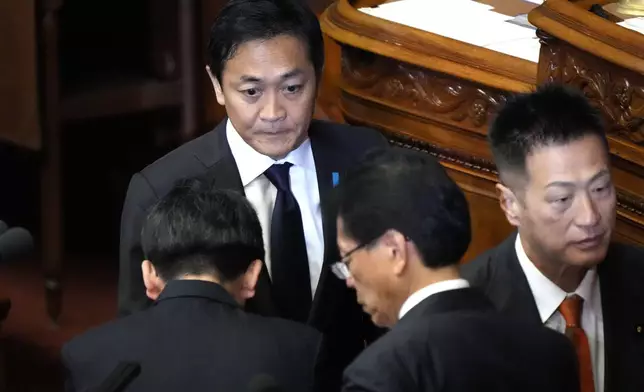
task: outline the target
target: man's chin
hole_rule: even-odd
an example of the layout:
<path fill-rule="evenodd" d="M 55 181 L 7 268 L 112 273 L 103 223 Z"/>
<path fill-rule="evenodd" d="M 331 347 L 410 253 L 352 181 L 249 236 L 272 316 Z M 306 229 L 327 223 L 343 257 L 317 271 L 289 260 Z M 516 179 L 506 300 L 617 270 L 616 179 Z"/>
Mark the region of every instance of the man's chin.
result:
<path fill-rule="evenodd" d="M 270 157 L 275 160 L 283 159 L 285 157 L 293 150 L 296 148 L 294 144 L 288 141 L 276 141 L 273 143 L 270 142 L 258 143 L 252 146 L 257 151 L 262 154 Z"/>
<path fill-rule="evenodd" d="M 572 256 L 568 258 L 568 264 L 573 266 L 582 267 L 590 269 L 595 267 L 604 261 L 606 257 L 607 253 L 607 248 L 603 249 L 598 249 L 591 251 L 582 251 L 576 250 Z"/>

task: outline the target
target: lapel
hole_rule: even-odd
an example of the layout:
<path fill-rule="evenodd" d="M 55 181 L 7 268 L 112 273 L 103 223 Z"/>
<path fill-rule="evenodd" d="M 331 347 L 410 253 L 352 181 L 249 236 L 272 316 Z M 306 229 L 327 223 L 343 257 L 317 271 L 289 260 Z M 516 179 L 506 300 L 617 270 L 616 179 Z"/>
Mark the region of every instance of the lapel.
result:
<path fill-rule="evenodd" d="M 620 316 L 616 313 L 620 305 L 615 301 L 618 298 L 616 290 L 619 290 L 619 286 L 613 284 L 613 278 L 611 269 L 606 267 L 609 258 L 606 259 L 598 268 L 602 307 L 602 311 L 604 326 L 604 356 L 605 360 L 604 365 L 604 387 L 606 392 L 614 391 L 617 386 L 615 378 L 615 370 L 619 361 L 617 345 L 615 339 L 615 333 L 619 330 Z"/>
<path fill-rule="evenodd" d="M 644 378 L 641 374 L 644 363 L 644 334 L 642 330 L 644 326 L 644 297 L 641 288 L 642 283 L 638 281 L 643 275 L 636 270 L 643 268 L 638 265 L 641 261 L 641 254 L 632 254 L 625 245 L 613 243 L 604 262 L 599 265 L 598 270 L 600 285 L 603 320 L 604 324 L 605 374 L 604 378 L 605 392 L 640 390 L 644 387 Z"/>
<path fill-rule="evenodd" d="M 313 120 L 310 126 L 309 135 L 316 168 L 324 239 L 324 252 L 323 263 L 320 278 L 312 304 L 309 323 L 315 323 L 313 318 L 318 314 L 321 301 L 322 293 L 328 291 L 336 291 L 326 287 L 333 278 L 329 279 L 331 272 L 329 265 L 336 261 L 339 257 L 336 245 L 336 213 L 332 201 L 332 192 L 334 187 L 338 182 L 343 162 L 335 153 L 334 145 L 325 134 L 324 123 Z"/>
<path fill-rule="evenodd" d="M 644 377 L 642 373 L 644 362 L 644 334 L 637 326 L 644 328 L 644 299 L 641 294 L 641 282 L 635 281 L 641 278 L 641 253 L 630 254 L 624 245 L 612 244 L 605 261 L 598 266 L 604 325 L 605 370 L 604 375 L 605 392 L 639 391 L 644 389 Z M 491 269 L 493 278 L 488 288 L 488 295 L 503 313 L 531 322 L 542 324 L 536 305 L 527 281 L 518 261 L 514 247 L 516 235 L 512 235 L 493 252 Z"/>
<path fill-rule="evenodd" d="M 491 281 L 486 290 L 487 294 L 500 312 L 530 323 L 542 324 L 536 303 L 527 280 L 518 260 L 515 249 L 516 233 L 507 238 L 503 243 L 493 250 L 490 268 L 491 272 Z"/>

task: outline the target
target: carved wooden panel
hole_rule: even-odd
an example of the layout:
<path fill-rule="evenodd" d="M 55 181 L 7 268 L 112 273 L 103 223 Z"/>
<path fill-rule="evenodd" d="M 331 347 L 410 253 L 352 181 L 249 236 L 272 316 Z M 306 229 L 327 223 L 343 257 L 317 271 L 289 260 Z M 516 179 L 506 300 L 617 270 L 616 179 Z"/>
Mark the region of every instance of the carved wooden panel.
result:
<path fill-rule="evenodd" d="M 490 116 L 505 99 L 507 93 L 489 88 L 416 66 L 347 46 L 342 47 L 342 80 L 344 90 L 368 99 L 378 101 L 393 108 L 403 110 L 421 117 L 451 125 L 484 135 Z"/>
<path fill-rule="evenodd" d="M 576 87 L 582 90 L 585 94 L 602 112 L 606 118 L 608 126 L 608 131 L 611 136 L 616 137 L 640 146 L 644 146 L 644 76 L 615 66 L 604 60 L 571 46 L 562 41 L 553 39 L 544 33 L 540 32 L 542 47 L 539 73 L 538 78 L 540 83 L 557 82 Z"/>

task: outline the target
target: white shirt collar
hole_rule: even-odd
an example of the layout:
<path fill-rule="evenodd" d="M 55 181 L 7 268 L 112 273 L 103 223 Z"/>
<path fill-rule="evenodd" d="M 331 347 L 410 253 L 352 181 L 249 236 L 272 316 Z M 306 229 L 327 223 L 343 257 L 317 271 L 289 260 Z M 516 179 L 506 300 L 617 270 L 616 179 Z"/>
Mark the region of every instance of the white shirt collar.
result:
<path fill-rule="evenodd" d="M 544 275 L 529 259 L 523 248 L 519 235 L 517 234 L 515 245 L 516 254 L 528 282 L 537 306 L 542 322 L 545 323 L 555 312 L 566 297 L 570 295 L 577 294 L 595 310 L 601 305 L 601 301 L 595 293 L 597 293 L 596 287 L 599 283 L 596 269 L 592 269 L 588 270 L 577 289 L 572 293 L 567 293 Z M 600 312 L 595 311 L 595 314 L 600 314 Z"/>
<path fill-rule="evenodd" d="M 244 187 L 261 175 L 272 165 L 287 162 L 305 169 L 315 171 L 315 166 L 310 139 L 307 138 L 302 144 L 292 151 L 283 159 L 276 161 L 270 157 L 260 153 L 247 144 L 233 126 L 232 122 L 228 118 L 226 128 L 226 132 L 228 143 L 237 166 L 242 184 Z"/>
<path fill-rule="evenodd" d="M 407 298 L 407 299 L 403 304 L 399 312 L 399 319 L 403 319 L 401 318 L 421 302 L 430 296 L 437 293 L 452 290 L 470 287 L 468 281 L 464 279 L 452 279 L 431 284 L 415 292 Z"/>

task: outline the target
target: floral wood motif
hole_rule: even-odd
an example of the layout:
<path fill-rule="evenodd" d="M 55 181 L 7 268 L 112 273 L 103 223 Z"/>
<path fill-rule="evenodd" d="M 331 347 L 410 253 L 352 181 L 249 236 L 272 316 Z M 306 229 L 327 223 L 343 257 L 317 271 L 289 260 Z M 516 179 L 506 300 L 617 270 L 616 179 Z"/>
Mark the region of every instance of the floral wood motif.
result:
<path fill-rule="evenodd" d="M 644 84 L 641 80 L 637 83 L 605 65 L 602 60 L 596 59 L 590 61 L 584 58 L 585 56 L 569 49 L 562 53 L 558 53 L 559 48 L 551 48 L 552 53 L 548 57 L 548 73 L 543 82 L 558 81 L 581 89 L 594 105 L 602 111 L 609 125 L 609 133 L 644 147 Z M 561 64 L 556 60 L 561 58 Z"/>
<path fill-rule="evenodd" d="M 355 48 L 343 47 L 342 62 L 342 75 L 345 86 L 357 91 L 359 95 L 367 99 L 375 99 L 396 108 L 424 117 L 448 123 L 483 133 L 490 117 L 496 110 L 498 106 L 506 101 L 506 93 L 428 70 L 363 51 Z"/>
<path fill-rule="evenodd" d="M 399 147 L 411 149 L 430 154 L 440 161 L 454 163 L 464 167 L 496 175 L 499 175 L 493 162 L 480 158 L 463 154 L 422 141 L 395 133 L 383 131 L 391 144 Z M 618 192 L 617 195 L 617 206 L 631 213 L 644 216 L 644 200 L 636 196 Z"/>

